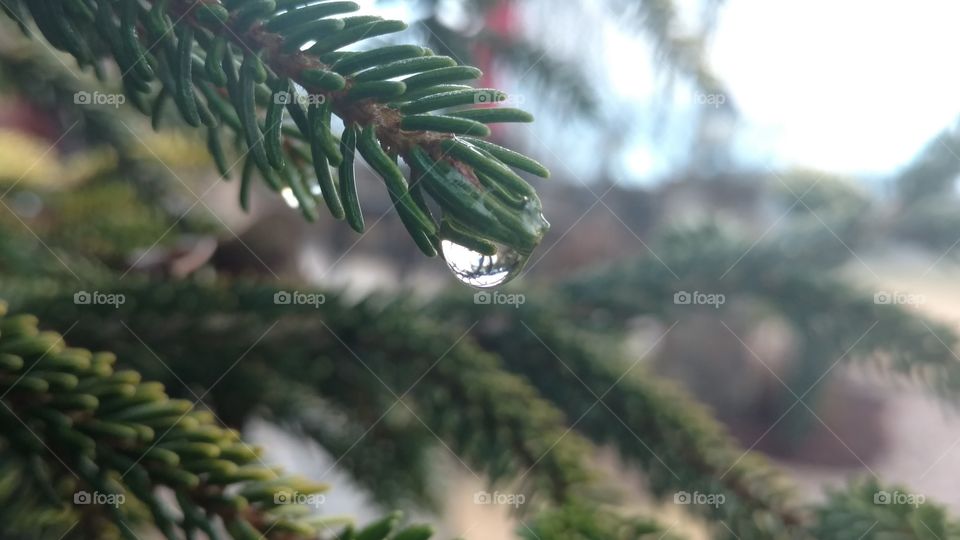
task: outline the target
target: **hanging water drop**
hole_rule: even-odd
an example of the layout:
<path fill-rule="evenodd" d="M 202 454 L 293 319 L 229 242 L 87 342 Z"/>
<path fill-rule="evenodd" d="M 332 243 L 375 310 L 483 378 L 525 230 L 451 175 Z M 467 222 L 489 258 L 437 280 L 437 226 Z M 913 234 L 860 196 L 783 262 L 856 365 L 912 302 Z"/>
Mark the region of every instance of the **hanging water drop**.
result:
<path fill-rule="evenodd" d="M 452 272 L 461 282 L 476 288 L 491 288 L 504 284 L 518 275 L 523 268 L 530 254 L 520 252 L 510 248 L 501 246 L 495 254 L 488 256 L 448 240 L 442 240 L 441 245 L 442 254 Z"/>

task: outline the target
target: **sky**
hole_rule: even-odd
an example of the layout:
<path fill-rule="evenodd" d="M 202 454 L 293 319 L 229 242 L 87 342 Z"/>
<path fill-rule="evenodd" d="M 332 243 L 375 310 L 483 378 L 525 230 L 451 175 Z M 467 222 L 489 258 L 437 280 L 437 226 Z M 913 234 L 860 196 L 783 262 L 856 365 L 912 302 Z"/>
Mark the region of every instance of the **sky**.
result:
<path fill-rule="evenodd" d="M 909 162 L 925 144 L 960 117 L 960 31 L 960 2 L 945 0 L 842 0 L 724 0 L 708 50 L 708 63 L 728 88 L 726 99 L 735 104 L 741 115 L 734 145 L 737 162 L 746 167 L 787 168 L 797 166 L 868 179 L 885 178 Z M 698 106 L 693 89 L 679 82 L 668 96 L 663 93 L 663 79 L 650 60 L 650 43 L 620 17 L 610 17 L 606 0 L 579 0 L 574 9 L 557 9 L 556 0 L 530 0 L 523 3 L 529 33 L 559 58 L 577 59 L 586 50 L 588 74 L 596 84 L 609 121 L 626 121 L 630 130 L 624 136 L 622 163 L 612 168 L 629 181 L 646 183 L 668 175 L 686 162 Z M 583 129 L 566 115 L 543 109 L 558 106 L 549 100 L 527 99 L 523 106 L 537 114 L 538 121 L 527 138 L 534 154 L 584 180 L 598 173 L 597 154 L 609 156 L 607 140 L 582 135 Z M 386 16 L 404 16 L 404 3 L 358 0 L 366 10 Z M 674 0 L 686 14 L 694 13 L 705 0 Z M 507 78 L 504 89 L 512 93 L 537 92 Z M 457 6 L 457 0 L 448 0 L 445 7 Z M 664 111 L 667 125 L 658 124 Z"/>
<path fill-rule="evenodd" d="M 854 0 L 834 1 L 728 0 L 720 12 L 719 22 L 709 53 L 710 63 L 728 87 L 730 96 L 742 112 L 744 132 L 737 144 L 743 157 L 778 164 L 794 164 L 850 175 L 886 175 L 907 163 L 925 143 L 954 122 L 960 112 L 960 33 L 955 29 L 960 21 L 960 2 L 928 0 L 906 2 Z"/>
<path fill-rule="evenodd" d="M 921 148 L 960 117 L 960 31 L 960 2 L 942 0 L 890 1 L 846 0 L 842 1 L 726 0 L 718 12 L 718 21 L 707 50 L 709 64 L 728 89 L 725 99 L 735 104 L 741 115 L 734 143 L 736 162 L 745 167 L 787 168 L 796 166 L 871 180 L 886 178 L 911 160 Z M 603 96 L 621 117 L 635 117 L 636 130 L 621 168 L 623 176 L 641 184 L 668 176 L 686 161 L 698 107 L 695 90 L 679 82 L 668 96 L 658 93 L 658 79 L 650 64 L 648 40 L 629 31 L 620 20 L 590 21 L 596 31 L 577 33 L 576 42 L 604 50 L 604 70 L 611 92 Z M 652 119 L 662 107 L 670 117 L 665 129 L 658 128 Z M 601 10 L 602 0 L 585 0 L 578 6 L 585 12 Z M 676 0 L 680 7 L 692 12 L 703 0 Z M 566 158 L 575 171 L 578 162 Z"/>

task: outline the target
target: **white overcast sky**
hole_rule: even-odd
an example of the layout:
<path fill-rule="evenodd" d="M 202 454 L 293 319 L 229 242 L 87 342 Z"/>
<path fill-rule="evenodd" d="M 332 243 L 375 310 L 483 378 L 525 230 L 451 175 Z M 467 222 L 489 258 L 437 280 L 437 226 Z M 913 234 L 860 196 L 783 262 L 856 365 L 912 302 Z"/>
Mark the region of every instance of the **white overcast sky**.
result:
<path fill-rule="evenodd" d="M 911 160 L 925 143 L 960 117 L 960 0 L 724 0 L 708 51 L 710 65 L 727 87 L 742 116 L 736 143 L 738 161 L 746 166 L 802 166 L 835 173 L 884 178 Z M 558 57 L 577 56 L 577 49 L 591 55 L 586 65 L 614 119 L 628 119 L 642 127 L 625 142 L 626 157 L 620 171 L 632 181 L 646 182 L 665 175 L 685 160 L 691 131 L 691 95 L 679 85 L 672 101 L 658 92 L 657 78 L 650 63 L 648 42 L 627 29 L 619 18 L 610 19 L 606 0 L 578 0 L 574 9 L 559 9 L 555 0 L 531 0 L 526 3 L 529 30 Z M 524 106 L 538 112 L 538 123 L 530 127 L 534 153 L 550 162 L 559 159 L 571 174 L 588 176 L 596 171 L 596 155 L 603 152 L 605 142 L 571 135 L 565 115 L 546 114 L 529 98 Z M 403 16 L 404 6 L 358 0 L 369 10 L 388 16 Z M 668 110 L 668 129 L 653 128 L 651 107 Z M 674 0 L 683 8 L 700 5 L 704 0 Z M 524 91 L 504 83 L 509 92 Z"/>
<path fill-rule="evenodd" d="M 744 165 L 782 167 L 799 166 L 864 177 L 885 177 L 910 161 L 929 140 L 960 117 L 960 0 L 888 0 L 726 0 L 720 9 L 718 21 L 708 49 L 709 64 L 726 85 L 742 116 L 736 143 L 738 161 Z M 597 25 L 582 23 L 587 30 L 577 33 L 575 42 L 599 43 L 606 56 L 605 70 L 612 92 L 603 99 L 635 104 L 637 121 L 643 122 L 652 115 L 648 107 L 664 106 L 671 114 L 670 128 L 654 136 L 641 135 L 626 158 L 625 175 L 644 183 L 668 173 L 684 161 L 690 134 L 690 92 L 679 85 L 673 103 L 657 93 L 646 57 L 646 41 L 618 28 L 618 21 L 606 21 Z M 602 11 L 601 0 L 583 0 L 582 11 Z M 703 0 L 676 0 L 682 7 L 701 4 Z M 560 17 L 555 12 L 544 18 Z"/>
<path fill-rule="evenodd" d="M 803 2 L 783 0 L 728 0 L 723 8 L 710 52 L 711 63 L 727 85 L 748 126 L 742 148 L 777 163 L 804 165 L 828 171 L 857 174 L 884 174 L 903 165 L 930 139 L 954 121 L 960 112 L 960 2 L 945 0 L 884 1 L 852 0 L 810 0 Z"/>

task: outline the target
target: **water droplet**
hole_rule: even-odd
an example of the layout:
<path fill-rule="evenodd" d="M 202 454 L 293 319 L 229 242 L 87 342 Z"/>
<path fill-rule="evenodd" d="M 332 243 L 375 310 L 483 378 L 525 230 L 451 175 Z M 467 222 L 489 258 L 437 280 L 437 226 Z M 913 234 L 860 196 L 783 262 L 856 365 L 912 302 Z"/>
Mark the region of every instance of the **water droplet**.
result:
<path fill-rule="evenodd" d="M 459 281 L 476 288 L 491 288 L 504 284 L 518 275 L 527 261 L 529 254 L 519 252 L 511 248 L 501 246 L 495 255 L 485 255 L 447 240 L 442 240 L 441 245 L 442 253 L 447 264 Z"/>

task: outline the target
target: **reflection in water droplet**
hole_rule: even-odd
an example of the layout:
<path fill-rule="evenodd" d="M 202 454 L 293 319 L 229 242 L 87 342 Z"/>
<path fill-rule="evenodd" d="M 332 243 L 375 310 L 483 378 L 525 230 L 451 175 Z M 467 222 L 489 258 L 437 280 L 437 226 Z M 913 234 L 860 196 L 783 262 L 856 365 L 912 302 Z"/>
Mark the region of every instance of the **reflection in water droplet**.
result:
<path fill-rule="evenodd" d="M 281 195 L 286 203 L 289 207 L 294 209 L 299 208 L 299 202 L 290 187 L 285 187 L 280 191 Z"/>
<path fill-rule="evenodd" d="M 457 278 L 462 282 L 475 288 L 491 288 L 503 284 L 517 276 L 524 266 L 529 255 L 509 248 L 501 247 L 495 255 L 485 255 L 444 239 L 441 244 L 442 252 L 448 266 Z"/>

